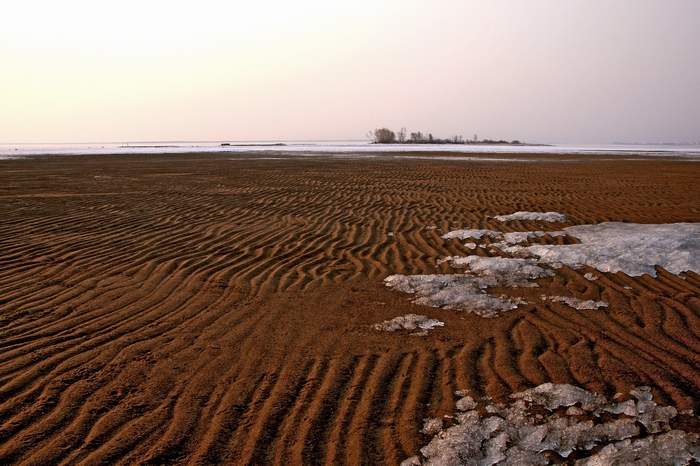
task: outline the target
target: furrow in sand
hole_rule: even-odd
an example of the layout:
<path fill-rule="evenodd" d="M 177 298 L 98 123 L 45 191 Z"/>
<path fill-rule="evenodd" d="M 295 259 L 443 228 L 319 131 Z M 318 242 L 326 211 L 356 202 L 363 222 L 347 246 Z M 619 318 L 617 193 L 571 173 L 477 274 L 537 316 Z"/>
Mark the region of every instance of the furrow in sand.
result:
<path fill-rule="evenodd" d="M 310 370 L 306 375 L 303 385 L 294 404 L 284 422 L 280 423 L 277 436 L 277 447 L 269 462 L 271 464 L 282 465 L 291 464 L 298 458 L 293 447 L 297 442 L 302 423 L 305 423 L 308 418 L 308 411 L 310 406 L 315 400 L 324 380 L 328 370 L 328 365 L 326 361 L 314 361 L 313 365 Z M 353 361 L 349 366 L 342 370 L 346 372 L 352 373 L 357 361 Z M 296 452 L 301 453 L 298 448 Z"/>
<path fill-rule="evenodd" d="M 341 401 L 335 423 L 331 427 L 326 454 L 326 464 L 338 464 L 347 463 L 346 450 L 351 444 L 355 437 L 352 431 L 355 416 L 359 406 L 364 396 L 364 391 L 370 378 L 374 373 L 379 359 L 377 355 L 366 355 L 360 361 L 349 383 L 348 391 Z M 303 451 L 296 454 L 301 455 Z"/>
<path fill-rule="evenodd" d="M 352 371 L 348 371 L 348 378 L 347 389 L 344 396 L 339 401 L 334 422 L 327 426 L 330 430 L 326 447 L 325 458 L 325 464 L 342 464 L 345 460 L 344 452 L 350 426 L 361 397 L 362 391 L 367 380 L 372 372 L 377 360 L 376 356 L 372 355 L 367 355 L 355 360 L 353 363 Z M 294 454 L 297 460 L 303 454 L 303 447 L 295 449 Z"/>
<path fill-rule="evenodd" d="M 527 379 L 523 375 L 519 369 L 517 348 L 513 340 L 513 331 L 518 322 L 514 321 L 508 328 L 504 328 L 502 332 L 494 339 L 494 370 L 499 374 L 499 378 L 507 384 L 512 394 L 518 392 L 528 387 Z"/>
<path fill-rule="evenodd" d="M 380 355 L 367 380 L 359 400 L 347 433 L 345 455 L 346 463 L 351 464 L 378 464 L 383 462 L 383 453 L 381 449 L 381 442 L 377 437 L 385 427 L 384 410 L 387 396 L 391 389 L 391 383 L 400 366 L 401 358 L 394 355 Z"/>
<path fill-rule="evenodd" d="M 404 409 L 406 402 L 406 395 L 409 389 L 411 369 L 414 364 L 415 356 L 412 354 L 404 355 L 389 388 L 392 391 L 388 394 L 384 409 L 385 420 L 383 422 L 385 428 L 381 430 L 378 440 L 381 444 L 380 449 L 383 453 L 385 463 L 399 463 L 409 456 L 404 448 L 401 441 L 400 431 L 401 423 L 401 414 Z"/>
<path fill-rule="evenodd" d="M 506 399 L 511 392 L 505 380 L 500 375 L 497 370 L 495 359 L 496 359 L 495 338 L 493 337 L 485 341 L 479 351 L 480 355 L 478 362 L 479 372 L 483 374 L 486 381 L 487 381 L 483 391 L 501 399 Z"/>
<path fill-rule="evenodd" d="M 273 392 L 257 414 L 257 420 L 249 431 L 246 442 L 239 453 L 235 453 L 235 461 L 245 464 L 269 464 L 273 461 L 275 456 L 284 447 L 278 441 L 280 428 L 293 410 L 295 405 L 299 400 L 300 393 L 310 381 L 306 376 L 308 370 L 312 365 L 310 360 L 301 376 L 294 373 L 290 380 L 290 375 L 284 374 L 285 383 L 276 385 L 277 392 Z M 333 377 L 337 367 L 336 361 L 330 361 L 324 363 L 318 374 L 321 386 L 317 395 L 322 396 L 327 379 Z"/>
<path fill-rule="evenodd" d="M 268 456 L 266 463 L 291 464 L 303 463 L 308 464 L 319 464 L 318 459 L 310 458 L 309 447 L 322 448 L 326 444 L 323 440 L 327 434 L 327 430 L 331 424 L 332 408 L 337 402 L 346 386 L 354 361 L 350 361 L 350 366 L 344 361 L 333 359 L 324 363 L 324 370 L 318 374 L 318 380 L 311 381 L 312 385 L 306 393 L 304 398 L 299 400 L 303 404 L 297 409 L 296 407 L 291 411 L 289 421 L 294 424 L 294 430 L 285 427 L 284 432 L 287 436 L 275 436 L 279 439 L 288 438 L 287 447 L 277 443 L 277 449 Z M 259 455 L 265 450 L 259 450 L 263 445 L 258 445 Z"/>
<path fill-rule="evenodd" d="M 515 349 L 517 353 L 516 358 L 519 373 L 533 386 L 539 385 L 549 380 L 548 374 L 540 362 L 538 357 L 546 350 L 546 342 L 538 329 L 526 319 L 520 319 L 516 323 L 512 331 L 512 337 Z"/>
<path fill-rule="evenodd" d="M 256 379 L 251 366 L 247 365 L 246 370 L 241 373 L 243 377 L 236 376 L 238 373 L 231 372 L 222 377 L 221 385 L 223 390 L 223 394 L 212 417 L 212 426 L 206 426 L 206 434 L 202 435 L 202 440 L 193 453 L 193 463 L 214 464 L 220 464 L 230 457 L 233 444 L 236 438 L 236 433 L 243 422 L 247 420 L 246 414 L 250 408 L 251 404 L 259 402 L 258 397 L 263 384 L 267 383 L 267 379 L 261 376 Z"/>
<path fill-rule="evenodd" d="M 405 368 L 406 377 L 401 373 L 403 381 L 400 392 L 396 394 L 396 412 L 394 416 L 396 420 L 395 437 L 395 447 L 398 454 L 403 454 L 404 458 L 399 458 L 402 462 L 405 458 L 416 454 L 416 445 L 420 444 L 423 439 L 420 432 L 423 422 L 423 418 L 427 413 L 426 405 L 430 393 L 425 390 L 426 378 L 430 375 L 431 358 L 422 352 L 411 354 L 409 366 Z"/>

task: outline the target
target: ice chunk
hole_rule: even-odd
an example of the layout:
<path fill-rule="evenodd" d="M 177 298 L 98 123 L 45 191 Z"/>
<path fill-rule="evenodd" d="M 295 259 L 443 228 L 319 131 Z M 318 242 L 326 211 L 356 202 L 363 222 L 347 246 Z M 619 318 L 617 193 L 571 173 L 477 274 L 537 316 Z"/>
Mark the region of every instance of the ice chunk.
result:
<path fill-rule="evenodd" d="M 503 236 L 504 239 L 507 243 L 514 244 L 528 241 L 528 239 L 538 236 L 542 236 L 544 234 L 541 232 L 511 232 L 507 233 L 504 233 Z"/>
<path fill-rule="evenodd" d="M 543 213 L 539 212 L 533 212 L 522 211 L 507 215 L 499 215 L 492 218 L 504 222 L 519 220 L 543 221 L 552 222 L 565 222 L 566 218 L 564 215 L 556 212 L 547 212 Z"/>
<path fill-rule="evenodd" d="M 506 459 L 505 451 L 510 441 L 509 435 L 505 432 L 500 432 L 495 436 L 484 442 L 485 457 L 482 463 L 485 464 L 496 464 Z"/>
<path fill-rule="evenodd" d="M 584 278 L 589 281 L 593 281 L 598 280 L 598 277 L 589 272 L 585 274 L 584 273 Z"/>
<path fill-rule="evenodd" d="M 614 414 L 624 414 L 628 416 L 636 417 L 638 414 L 637 408 L 635 403 L 633 400 L 629 400 L 621 403 L 615 403 L 605 408 L 605 410 Z"/>
<path fill-rule="evenodd" d="M 397 290 L 417 295 L 414 303 L 448 309 L 469 311 L 485 317 L 495 317 L 500 312 L 516 308 L 519 301 L 508 297 L 498 297 L 487 294 L 482 290 L 497 286 L 537 286 L 531 280 L 543 277 L 552 276 L 553 272 L 539 267 L 535 261 L 526 259 L 497 258 L 473 256 L 464 257 L 450 256 L 439 262 L 449 261 L 453 268 L 469 267 L 468 273 L 461 274 L 406 275 L 392 275 L 385 279 L 386 285 Z"/>
<path fill-rule="evenodd" d="M 473 409 L 476 408 L 477 404 L 470 396 L 465 396 L 456 402 L 456 409 L 460 410 L 461 411 L 468 411 Z"/>
<path fill-rule="evenodd" d="M 602 301 L 584 300 L 579 299 L 571 297 L 557 296 L 550 296 L 547 298 L 554 302 L 564 302 L 568 305 L 578 310 L 593 310 L 597 309 L 601 307 L 608 307 L 608 303 Z"/>
<path fill-rule="evenodd" d="M 554 275 L 553 271 L 544 269 L 531 259 L 512 259 L 500 257 L 489 257 L 469 256 L 465 257 L 449 256 L 437 263 L 448 261 L 453 268 L 470 268 L 466 274 L 402 275 L 391 275 L 383 280 L 387 286 L 396 290 L 417 295 L 414 303 L 428 306 L 472 312 L 483 317 L 496 317 L 499 312 L 515 309 L 520 301 L 506 297 L 498 297 L 487 294 L 482 290 L 496 286 L 538 286 L 530 280 Z"/>
<path fill-rule="evenodd" d="M 418 329 L 425 330 L 429 330 L 438 327 L 444 326 L 444 322 L 432 319 L 422 315 L 411 314 L 407 314 L 403 316 L 399 316 L 387 321 L 373 325 L 373 328 L 377 330 L 389 331 L 404 330 L 414 330 Z"/>
<path fill-rule="evenodd" d="M 485 236 L 492 238 L 500 238 L 503 234 L 499 232 L 491 230 L 481 229 L 467 229 L 465 230 L 454 230 L 441 236 L 441 238 L 446 240 L 454 238 L 461 240 L 468 238 L 472 238 L 478 240 Z"/>
<path fill-rule="evenodd" d="M 567 407 L 575 404 L 580 403 L 582 408 L 587 411 L 592 411 L 606 403 L 606 399 L 601 395 L 591 393 L 583 389 L 567 384 L 560 384 L 546 383 L 536 387 L 513 395 L 514 398 L 518 398 L 541 405 L 551 410 L 561 407 Z"/>
<path fill-rule="evenodd" d="M 440 290 L 429 296 L 421 296 L 414 300 L 416 304 L 442 308 L 444 309 L 471 312 L 483 317 L 497 317 L 500 312 L 516 309 L 518 304 L 515 300 L 488 295 L 484 292 L 474 289 L 473 286 L 456 286 Z"/>
<path fill-rule="evenodd" d="M 570 416 L 585 415 L 586 411 L 582 409 L 575 406 L 571 406 L 566 410 L 566 414 Z"/>
<path fill-rule="evenodd" d="M 469 273 L 475 277 L 474 282 L 481 288 L 493 286 L 527 286 L 529 280 L 550 276 L 554 273 L 537 265 L 537 261 L 530 259 L 519 259 L 495 257 L 482 257 L 474 255 L 468 257 L 450 256 L 447 257 L 441 262 L 448 261 L 453 268 L 460 268 L 469 267 Z"/>
<path fill-rule="evenodd" d="M 529 238 L 540 236 L 544 236 L 545 233 L 540 231 L 512 232 L 505 233 L 486 229 L 465 229 L 461 230 L 454 230 L 440 237 L 446 240 L 456 238 L 461 240 L 469 238 L 478 240 L 485 236 L 490 238 L 504 241 L 504 244 L 514 244 L 522 242 L 526 242 Z"/>
<path fill-rule="evenodd" d="M 435 307 L 441 307 L 447 309 L 471 311 L 484 316 L 496 316 L 499 311 L 513 309 L 515 305 L 502 299 L 490 296 L 483 293 L 474 279 L 466 275 L 415 275 L 411 276 L 393 275 L 385 279 L 386 285 L 400 291 L 416 294 L 415 303 Z"/>
<path fill-rule="evenodd" d="M 423 427 L 421 431 L 423 434 L 432 436 L 436 434 L 442 430 L 443 424 L 442 419 L 436 418 L 431 418 L 424 421 Z"/>
<path fill-rule="evenodd" d="M 634 396 L 638 400 L 644 402 L 652 401 L 653 397 L 651 393 L 651 389 L 645 385 L 641 387 L 636 387 L 630 390 L 630 394 Z"/>
<path fill-rule="evenodd" d="M 647 429 L 648 432 L 652 433 L 656 433 L 670 430 L 669 421 L 678 414 L 677 409 L 671 406 L 665 407 L 657 407 L 655 406 L 650 410 L 640 415 L 638 419 Z"/>
<path fill-rule="evenodd" d="M 684 223 L 653 225 L 632 224 L 613 222 L 608 222 L 595 225 L 582 225 L 565 228 L 564 233 L 580 240 L 582 244 L 513 246 L 503 250 L 509 253 L 516 254 L 526 252 L 537 258 L 540 262 L 550 264 L 561 263 L 574 268 L 588 265 L 602 272 L 622 272 L 631 276 L 639 276 L 645 274 L 656 276 L 655 265 L 661 266 L 666 270 L 677 275 L 684 271 L 700 272 L 700 223 Z"/>
<path fill-rule="evenodd" d="M 675 430 L 667 433 L 648 437 L 632 441 L 628 440 L 608 445 L 602 449 L 599 453 L 588 458 L 582 459 L 576 462 L 576 466 L 610 466 L 624 464 L 632 464 L 662 466 L 667 465 L 686 465 L 690 463 L 691 459 L 700 460 L 699 449 L 700 442 L 697 434 Z"/>
<path fill-rule="evenodd" d="M 413 456 L 409 458 L 408 458 L 400 463 L 400 466 L 421 466 L 421 462 L 419 457 L 417 456 Z"/>
<path fill-rule="evenodd" d="M 648 431 L 643 435 L 634 417 L 614 417 L 584 416 L 596 408 L 619 416 L 630 404 L 634 407 L 635 402 L 631 400 L 620 404 L 610 403 L 603 397 L 571 385 L 549 383 L 512 395 L 513 401 L 507 406 L 487 404 L 485 411 L 489 413 L 483 416 L 475 409 L 455 415 L 456 424 L 435 434 L 429 444 L 421 449 L 421 455 L 408 458 L 403 465 L 543 465 L 550 464 L 547 452 L 555 452 L 566 460 L 576 450 L 577 465 L 610 465 L 625 464 L 666 465 L 687 464 L 692 460 L 700 461 L 700 438 L 697 434 L 676 430 L 658 434 Z M 674 407 L 658 407 L 654 403 L 649 413 L 667 421 L 677 414 Z M 564 416 L 559 410 L 547 416 L 532 413 L 538 405 L 552 410 L 569 405 Z M 640 403 L 653 403 L 650 392 L 646 387 L 632 390 L 641 396 Z M 470 397 L 469 404 L 478 404 Z M 577 408 L 573 404 L 581 404 L 582 408 Z"/>

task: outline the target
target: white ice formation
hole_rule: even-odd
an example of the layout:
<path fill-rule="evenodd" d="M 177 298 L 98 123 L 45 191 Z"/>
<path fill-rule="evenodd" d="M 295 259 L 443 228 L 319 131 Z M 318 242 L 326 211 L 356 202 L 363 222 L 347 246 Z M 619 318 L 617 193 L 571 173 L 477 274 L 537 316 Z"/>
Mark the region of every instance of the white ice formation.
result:
<path fill-rule="evenodd" d="M 479 240 L 484 237 L 488 237 L 500 241 L 499 243 L 493 243 L 492 245 L 500 248 L 504 248 L 522 242 L 526 242 L 531 238 L 542 237 L 548 234 L 551 236 L 563 236 L 566 234 L 558 231 L 556 232 L 530 231 L 524 232 L 509 232 L 505 233 L 492 230 L 480 229 L 468 229 L 464 230 L 454 230 L 440 237 L 447 240 L 454 238 L 462 240 L 469 238 Z M 476 243 L 468 242 L 464 246 L 471 247 L 468 245 Z"/>
<path fill-rule="evenodd" d="M 473 276 L 474 283 L 480 288 L 484 288 L 496 286 L 537 286 L 528 280 L 554 275 L 553 273 L 538 266 L 536 262 L 530 259 L 519 259 L 495 257 L 484 257 L 474 255 L 465 257 L 449 256 L 437 262 L 449 262 L 452 268 L 462 268 L 469 267 L 468 273 Z"/>
<path fill-rule="evenodd" d="M 465 230 L 454 230 L 441 236 L 441 238 L 446 240 L 454 238 L 461 240 L 468 238 L 472 238 L 478 240 L 485 236 L 496 239 L 497 238 L 501 238 L 503 234 L 500 232 L 484 229 L 467 229 Z"/>
<path fill-rule="evenodd" d="M 448 257 L 442 261 L 449 261 L 451 266 L 455 268 L 470 267 L 464 274 L 399 275 L 388 276 L 385 280 L 387 286 L 403 292 L 415 294 L 414 303 L 447 309 L 469 311 L 484 317 L 496 317 L 499 312 L 514 309 L 519 302 L 513 298 L 492 296 L 486 293 L 485 289 L 498 286 L 520 287 L 525 286 L 538 286 L 530 280 L 554 275 L 551 271 L 539 267 L 536 262 L 530 259 L 519 259 L 482 257 L 474 255 L 465 257 Z"/>
<path fill-rule="evenodd" d="M 615 222 L 607 222 L 596 225 L 584 225 L 565 228 L 562 233 L 580 240 L 582 244 L 512 246 L 504 248 L 504 252 L 520 256 L 527 255 L 536 259 L 541 263 L 553 265 L 559 263 L 576 269 L 586 264 L 603 272 L 622 272 L 630 276 L 638 276 L 645 274 L 656 276 L 655 264 L 676 275 L 686 271 L 700 272 L 700 223 L 652 224 L 631 224 Z"/>
<path fill-rule="evenodd" d="M 430 419 L 426 419 L 423 426 L 421 432 L 426 435 L 431 436 L 435 435 L 443 429 L 443 423 L 442 419 L 434 418 Z"/>
<path fill-rule="evenodd" d="M 372 327 L 377 330 L 388 331 L 404 330 L 417 331 L 416 335 L 427 335 L 427 331 L 437 327 L 445 326 L 444 322 L 428 318 L 427 316 L 412 314 L 407 314 L 403 316 L 399 316 L 381 323 L 374 324 Z"/>
<path fill-rule="evenodd" d="M 700 223 L 686 223 L 651 225 L 608 222 L 595 225 L 572 226 L 558 232 L 519 232 L 503 233 L 490 230 L 455 230 L 441 237 L 445 239 L 457 238 L 462 239 L 469 238 L 480 239 L 485 236 L 503 241 L 495 244 L 504 252 L 517 258 L 483 257 L 473 255 L 465 257 L 451 256 L 438 260 L 438 264 L 448 262 L 454 269 L 469 268 L 464 274 L 430 275 L 392 275 L 385 279 L 386 285 L 400 291 L 417 295 L 414 303 L 449 309 L 470 311 L 485 317 L 496 317 L 499 312 L 514 309 L 519 303 L 517 299 L 488 295 L 485 290 L 497 286 L 538 286 L 530 280 L 554 275 L 552 271 L 538 266 L 544 264 L 556 269 L 564 265 L 575 268 L 587 265 L 603 272 L 622 272 L 631 276 L 646 274 L 656 276 L 655 265 L 677 275 L 685 271 L 700 273 Z M 525 246 L 516 245 L 534 237 L 542 237 L 546 235 L 557 236 L 567 235 L 579 240 L 581 244 L 553 245 L 529 244 Z M 555 301 L 560 301 L 580 310 L 607 307 L 608 303 L 569 297 L 549 297 Z M 583 276 L 590 282 L 599 278 L 589 272 Z M 475 243 L 469 242 L 465 245 L 472 250 L 476 248 Z"/>
<path fill-rule="evenodd" d="M 515 244 L 523 242 L 527 242 L 529 238 L 532 238 L 538 236 L 545 236 L 545 232 L 537 231 L 535 232 L 511 232 L 503 234 L 504 241 L 511 244 Z"/>
<path fill-rule="evenodd" d="M 568 384 L 545 383 L 537 387 L 514 394 L 508 406 L 486 403 L 478 403 L 468 396 L 461 397 L 456 406 L 460 412 L 454 416 L 455 424 L 444 429 L 442 420 L 426 420 L 423 431 L 428 435 L 434 435 L 429 444 L 420 450 L 421 455 L 408 458 L 401 466 L 440 465 L 546 465 L 558 460 L 572 458 L 578 466 L 647 465 L 688 465 L 692 460 L 700 461 L 700 435 L 679 430 L 672 430 L 669 423 L 678 413 L 674 407 L 661 407 L 656 404 L 648 387 L 638 387 L 629 392 L 636 398 L 619 403 L 607 401 L 605 397 Z M 462 390 L 457 396 L 466 395 Z"/>
<path fill-rule="evenodd" d="M 413 301 L 416 304 L 455 310 L 471 311 L 483 317 L 496 317 L 500 311 L 515 309 L 518 304 L 509 299 L 493 296 L 488 294 L 476 284 L 474 278 L 467 275 L 460 274 L 434 275 L 392 275 L 385 279 L 386 285 L 399 291 L 418 295 Z"/>
<path fill-rule="evenodd" d="M 565 222 L 566 218 L 564 215 L 556 212 L 548 212 L 544 213 L 538 212 L 533 212 L 521 211 L 508 215 L 501 215 L 493 217 L 493 218 L 502 222 L 521 220 L 556 222 Z"/>
<path fill-rule="evenodd" d="M 578 310 L 594 310 L 603 307 L 608 307 L 608 303 L 603 301 L 583 300 L 571 297 L 559 296 L 543 296 L 542 297 L 543 301 L 548 299 L 554 302 L 563 302 L 572 307 Z"/>

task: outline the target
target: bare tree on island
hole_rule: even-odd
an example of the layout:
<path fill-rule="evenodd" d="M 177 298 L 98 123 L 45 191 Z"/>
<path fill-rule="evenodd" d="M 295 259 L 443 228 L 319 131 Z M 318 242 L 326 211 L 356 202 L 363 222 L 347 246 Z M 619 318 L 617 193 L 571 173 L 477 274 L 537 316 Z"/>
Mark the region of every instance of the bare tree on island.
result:
<path fill-rule="evenodd" d="M 371 139 L 372 143 L 394 143 L 396 140 L 396 134 L 388 128 L 380 128 L 370 132 L 366 135 Z"/>
<path fill-rule="evenodd" d="M 411 132 L 410 138 L 411 142 L 415 143 L 419 143 L 423 142 L 425 138 L 424 137 L 421 132 L 413 132 L 412 134 Z"/>
<path fill-rule="evenodd" d="M 399 143 L 402 143 L 406 141 L 406 127 L 402 127 L 401 130 L 399 130 L 397 134 L 397 138 Z"/>

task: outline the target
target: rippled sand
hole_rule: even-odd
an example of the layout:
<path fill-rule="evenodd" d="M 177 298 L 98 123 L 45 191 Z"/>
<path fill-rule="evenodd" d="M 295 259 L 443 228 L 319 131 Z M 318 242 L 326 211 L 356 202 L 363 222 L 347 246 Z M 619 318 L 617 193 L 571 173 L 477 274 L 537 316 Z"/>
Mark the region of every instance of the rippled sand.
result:
<path fill-rule="evenodd" d="M 425 420 L 454 412 L 457 389 L 507 402 L 509 395 L 547 382 L 568 383 L 609 397 L 642 385 L 651 386 L 656 401 L 683 410 L 700 408 L 700 276 L 691 272 L 680 277 L 658 269 L 657 277 L 601 273 L 589 268 L 556 270 L 555 276 L 537 279 L 539 287 L 495 290 L 528 303 L 494 318 L 412 304 L 408 295 L 387 288 L 382 279 L 393 274 L 454 273 L 441 257 L 494 254 L 491 249 L 466 247 L 458 239 L 442 240 L 441 235 L 458 228 L 503 231 L 555 231 L 567 226 L 606 222 L 655 223 L 700 222 L 700 163 L 638 156 L 634 161 L 615 161 L 605 156 L 541 156 L 533 164 L 526 155 L 508 155 L 509 161 L 453 160 L 426 154 L 424 158 L 279 155 L 250 154 L 53 156 L 0 161 L 0 464 L 397 464 L 418 452 L 431 438 L 421 432 Z M 422 336 L 376 330 L 372 325 L 408 314 L 421 314 L 446 324 Z M 564 213 L 567 223 L 536 221 L 500 222 L 492 217 L 520 211 Z M 608 308 L 578 310 L 561 301 L 540 299 L 544 295 L 607 302 Z M 694 417 L 679 417 L 687 431 L 700 431 Z M 551 240 L 563 244 L 571 240 L 559 235 Z M 594 271 L 597 281 L 584 278 Z"/>

